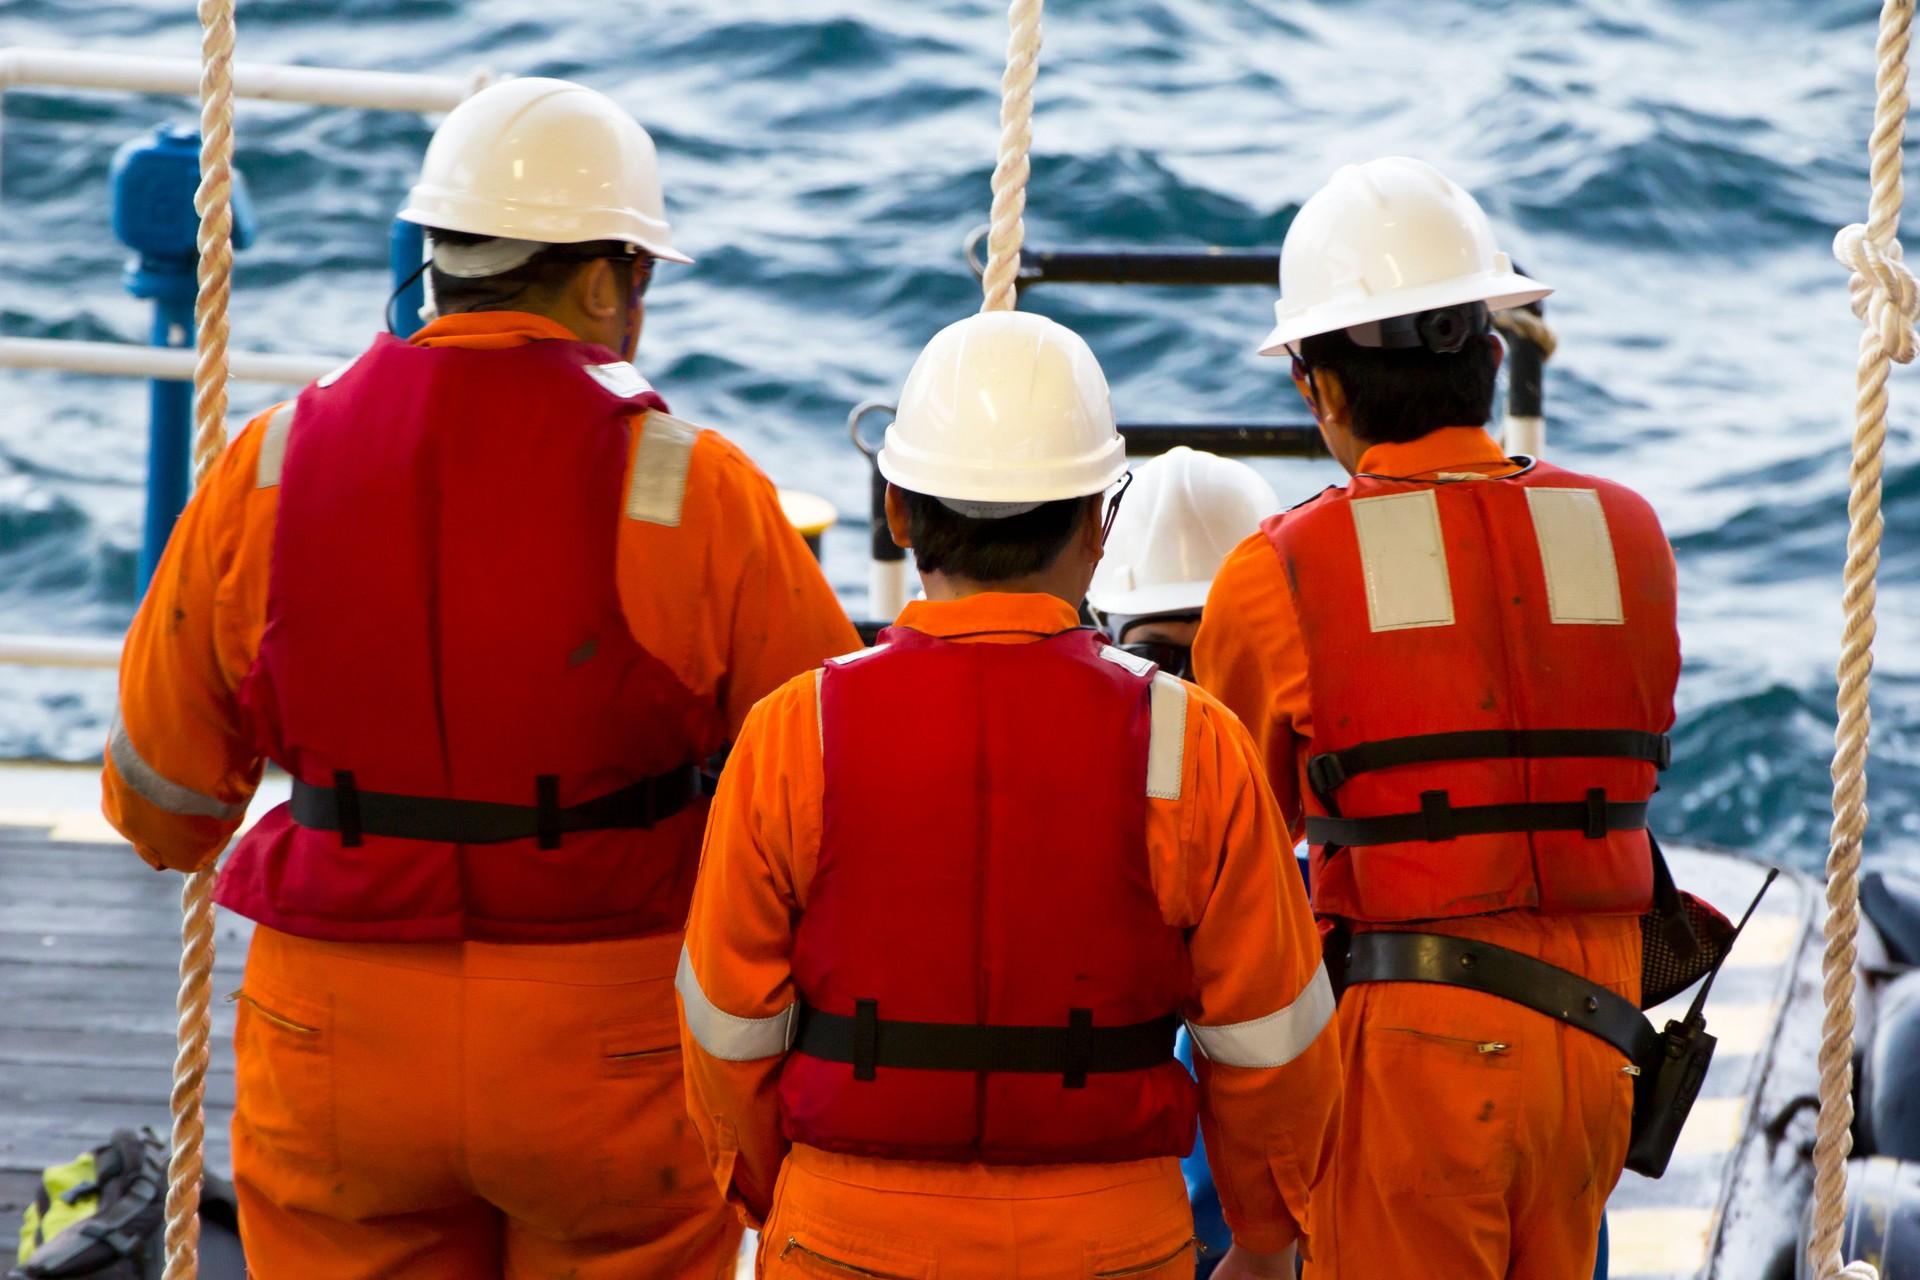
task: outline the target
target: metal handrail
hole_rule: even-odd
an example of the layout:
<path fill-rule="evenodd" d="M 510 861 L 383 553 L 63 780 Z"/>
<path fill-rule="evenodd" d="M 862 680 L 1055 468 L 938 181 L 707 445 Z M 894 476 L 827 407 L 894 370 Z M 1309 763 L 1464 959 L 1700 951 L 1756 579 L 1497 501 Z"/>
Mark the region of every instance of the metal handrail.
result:
<path fill-rule="evenodd" d="M 0 338 L 0 368 L 38 369 L 110 376 L 124 376 L 167 381 L 191 382 L 196 356 L 192 348 L 165 348 L 131 344 L 52 339 Z M 233 380 L 297 386 L 317 380 L 341 366 L 349 358 L 337 355 L 234 352 L 229 357 L 229 374 Z"/>
<path fill-rule="evenodd" d="M 483 67 L 465 77 L 238 62 L 234 65 L 235 95 L 244 98 L 404 112 L 446 112 L 496 77 Z M 35 48 L 16 46 L 0 48 L 0 94 L 9 88 L 30 85 L 197 97 L 201 71 L 198 59 Z"/>

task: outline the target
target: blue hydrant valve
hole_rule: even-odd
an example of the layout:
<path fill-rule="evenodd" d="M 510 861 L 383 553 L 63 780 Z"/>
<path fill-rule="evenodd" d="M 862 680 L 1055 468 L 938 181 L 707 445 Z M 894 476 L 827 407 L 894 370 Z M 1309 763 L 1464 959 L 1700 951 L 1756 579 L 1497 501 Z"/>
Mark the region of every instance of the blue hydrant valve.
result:
<path fill-rule="evenodd" d="M 111 165 L 112 224 L 115 235 L 137 254 L 128 265 L 125 284 L 133 296 L 160 299 L 192 294 L 196 269 L 199 220 L 193 201 L 199 181 L 200 132 L 180 125 L 161 125 L 151 137 L 133 139 L 118 150 Z M 244 177 L 235 169 L 233 190 L 234 247 L 242 250 L 254 243 L 258 223 Z"/>

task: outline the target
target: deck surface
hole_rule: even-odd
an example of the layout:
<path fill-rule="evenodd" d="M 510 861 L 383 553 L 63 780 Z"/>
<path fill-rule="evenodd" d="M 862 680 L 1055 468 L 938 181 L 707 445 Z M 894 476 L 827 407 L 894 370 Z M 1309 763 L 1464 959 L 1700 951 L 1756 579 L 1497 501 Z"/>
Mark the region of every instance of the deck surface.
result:
<path fill-rule="evenodd" d="M 91 769 L 0 767 L 0 1236 L 32 1193 L 40 1169 L 103 1143 L 115 1128 L 149 1126 L 166 1137 L 174 1045 L 182 877 L 150 870 L 97 816 L 97 773 Z M 207 1079 L 207 1159 L 210 1170 L 229 1173 L 228 1127 L 233 1101 L 232 1006 L 223 998 L 239 985 L 249 925 L 221 911 L 217 926 L 212 1060 Z"/>
<path fill-rule="evenodd" d="M 31 1193 L 39 1170 L 101 1143 L 117 1127 L 150 1125 L 165 1136 L 173 1056 L 181 876 L 150 871 L 96 814 L 93 771 L 0 766 L 0 1239 Z M 1720 1051 L 1668 1177 L 1656 1183 L 1627 1174 L 1610 1203 L 1614 1277 L 1753 1279 L 1778 1237 L 1791 1235 L 1791 1193 L 1778 1205 L 1782 1186 L 1767 1188 L 1769 1151 L 1755 1144 L 1750 1116 L 1772 1116 L 1809 1086 L 1813 1056 L 1805 1036 L 1817 1028 L 1817 959 L 1806 946 L 1817 905 L 1805 879 L 1783 876 L 1737 949 L 1708 1006 L 1709 1027 L 1721 1038 Z M 249 925 L 222 912 L 217 925 L 212 1061 L 206 1084 L 208 1168 L 230 1172 L 228 1127 L 233 1103 L 232 1006 L 224 997 L 239 986 Z M 1672 852 L 1676 879 L 1736 916 L 1759 883 L 1761 868 L 1736 859 Z M 257 808 L 281 799 L 284 781 Z M 1656 1026 L 1678 1010 L 1655 1012 Z"/>

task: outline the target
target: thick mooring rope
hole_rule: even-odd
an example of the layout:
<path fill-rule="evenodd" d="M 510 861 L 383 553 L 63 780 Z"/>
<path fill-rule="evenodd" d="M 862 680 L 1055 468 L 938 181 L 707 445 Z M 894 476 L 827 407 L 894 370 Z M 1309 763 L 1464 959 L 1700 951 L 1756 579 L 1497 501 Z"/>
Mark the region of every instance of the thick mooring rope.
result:
<path fill-rule="evenodd" d="M 984 299 L 982 311 L 1013 310 L 1017 303 L 1016 281 L 1019 273 L 1024 232 L 1023 220 L 1032 136 L 1033 94 L 1042 39 L 1041 24 L 1043 0 L 1012 0 L 1009 9 L 1010 36 L 1002 85 L 1001 142 L 991 183 L 992 195 L 987 264 L 983 274 Z"/>
<path fill-rule="evenodd" d="M 235 42 L 235 0 L 200 0 L 199 14 L 203 29 L 201 96 L 201 179 L 195 202 L 200 219 L 196 333 L 194 470 L 197 484 L 204 482 L 226 445 L 229 318 L 232 264 L 233 96 L 232 65 Z M 213 865 L 190 874 L 183 890 L 182 950 L 177 1008 L 177 1050 L 171 1099 L 172 1137 L 166 1207 L 166 1280 L 190 1280 L 197 1275 L 200 1201 L 205 1137 L 204 1092 L 210 1053 L 210 1003 L 214 954 Z"/>
<path fill-rule="evenodd" d="M 1877 50 L 1877 107 L 1870 147 L 1871 190 L 1868 222 L 1844 228 L 1835 239 L 1835 256 L 1851 269 L 1852 307 L 1864 325 L 1859 350 L 1849 504 L 1850 527 L 1844 577 L 1845 628 L 1838 672 L 1837 723 L 1823 968 L 1826 1009 L 1820 1053 L 1820 1110 L 1815 1149 L 1814 1208 L 1807 1260 L 1815 1280 L 1877 1280 L 1878 1270 L 1867 1262 L 1844 1262 L 1840 1244 L 1845 1221 L 1846 1161 L 1851 1149 L 1852 1071 L 1859 863 L 1867 815 L 1865 791 L 1870 720 L 1869 699 L 1877 571 L 1882 530 L 1882 472 L 1890 362 L 1910 363 L 1916 355 L 1915 319 L 1920 310 L 1920 288 L 1904 266 L 1897 236 L 1902 204 L 1903 135 L 1908 108 L 1907 64 L 1914 0 L 1884 0 Z"/>

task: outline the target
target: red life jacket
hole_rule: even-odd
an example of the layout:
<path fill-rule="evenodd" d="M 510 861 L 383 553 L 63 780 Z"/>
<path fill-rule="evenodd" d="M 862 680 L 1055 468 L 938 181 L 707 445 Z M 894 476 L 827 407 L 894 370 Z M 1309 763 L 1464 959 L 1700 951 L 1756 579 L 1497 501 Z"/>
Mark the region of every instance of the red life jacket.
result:
<path fill-rule="evenodd" d="M 806 1012 L 779 1086 L 785 1131 L 793 1141 L 844 1153 L 903 1159 L 1021 1164 L 1121 1161 L 1191 1152 L 1195 1134 L 1196 1086 L 1172 1055 L 1176 1015 L 1192 986 L 1184 935 L 1163 921 L 1144 844 L 1153 675 L 1151 664 L 1104 648 L 1099 635 L 1080 629 L 1026 644 L 952 643 L 896 626 L 878 648 L 827 664 L 821 682 L 826 798 L 821 852 L 795 936 L 793 972 Z"/>
<path fill-rule="evenodd" d="M 1462 473 L 1432 483 L 1363 475 L 1262 526 L 1289 576 L 1307 650 L 1312 724 L 1306 803 L 1316 912 L 1363 922 L 1398 922 L 1534 908 L 1551 913 L 1639 914 L 1651 900 L 1652 876 L 1645 808 L 1665 759 L 1679 664 L 1672 554 L 1649 503 L 1620 485 L 1535 462 L 1518 474 L 1494 480 Z"/>
<path fill-rule="evenodd" d="M 218 884 L 222 904 L 274 929 L 314 938 L 402 941 L 469 939 L 566 941 L 639 935 L 681 928 L 688 907 L 706 805 L 683 795 L 689 763 L 713 748 L 711 714 L 632 636 L 617 595 L 615 563 L 632 414 L 665 405 L 610 351 L 580 342 L 543 340 L 503 351 L 416 347 L 384 336 L 330 385 L 309 387 L 299 398 L 284 451 L 264 636 L 239 698 L 253 744 L 295 777 L 296 794 L 241 838 Z M 636 808 L 662 812 L 681 809 L 646 830 L 633 828 Z"/>

